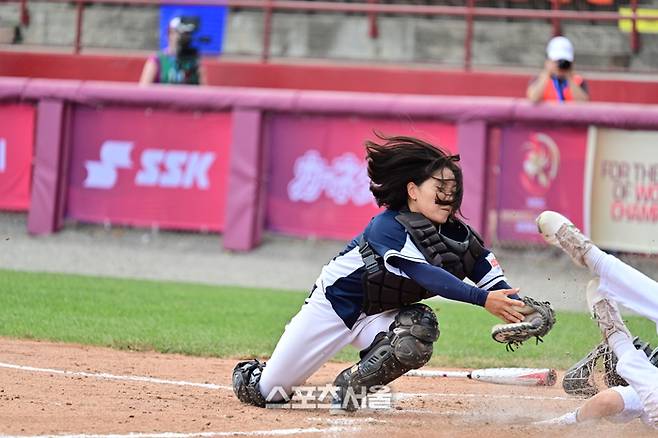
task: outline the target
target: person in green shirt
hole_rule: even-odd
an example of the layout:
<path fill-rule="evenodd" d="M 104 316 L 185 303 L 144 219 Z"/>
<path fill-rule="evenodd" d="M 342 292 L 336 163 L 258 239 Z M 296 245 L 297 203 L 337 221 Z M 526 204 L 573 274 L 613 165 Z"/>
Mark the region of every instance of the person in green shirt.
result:
<path fill-rule="evenodd" d="M 186 23 L 179 17 L 175 17 L 169 22 L 168 39 L 168 47 L 149 58 L 145 64 L 139 82 L 141 86 L 155 83 L 172 84 L 183 84 L 198 85 L 204 83 L 199 61 L 199 55 L 196 49 L 190 46 L 190 39 L 194 29 L 194 24 Z"/>

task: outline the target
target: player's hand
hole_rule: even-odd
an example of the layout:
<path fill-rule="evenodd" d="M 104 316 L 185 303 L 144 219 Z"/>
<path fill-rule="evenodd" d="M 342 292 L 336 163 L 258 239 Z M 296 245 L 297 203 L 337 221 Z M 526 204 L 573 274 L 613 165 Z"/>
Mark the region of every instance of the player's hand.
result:
<path fill-rule="evenodd" d="M 544 64 L 544 70 L 549 76 L 553 75 L 557 75 L 559 72 L 558 65 L 557 67 L 557 62 L 550 60 L 546 60 Z"/>
<path fill-rule="evenodd" d="M 517 287 L 513 289 L 509 289 L 490 291 L 484 306 L 490 313 L 508 323 L 517 323 L 524 320 L 525 316 L 518 311 L 517 308 L 521 308 L 526 305 L 521 301 L 509 298 L 508 295 L 518 294 L 519 290 Z"/>

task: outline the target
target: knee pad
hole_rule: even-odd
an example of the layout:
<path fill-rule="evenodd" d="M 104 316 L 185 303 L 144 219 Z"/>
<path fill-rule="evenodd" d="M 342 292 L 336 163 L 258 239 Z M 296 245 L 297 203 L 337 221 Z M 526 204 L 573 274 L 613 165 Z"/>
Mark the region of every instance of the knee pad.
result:
<path fill-rule="evenodd" d="M 232 384 L 234 393 L 241 402 L 259 407 L 266 407 L 266 400 L 260 392 L 259 383 L 265 364 L 254 359 L 249 361 L 241 362 L 236 365 L 233 371 L 232 378 Z"/>
<path fill-rule="evenodd" d="M 416 304 L 411 306 L 404 308 L 399 312 L 389 329 L 389 336 L 395 356 L 401 363 L 410 369 L 420 368 L 429 361 L 433 352 L 433 344 L 438 338 L 440 334 L 437 317 L 429 307 L 423 304 Z"/>
<path fill-rule="evenodd" d="M 361 360 L 356 364 L 342 371 L 333 383 L 338 389 L 338 395 L 344 409 L 353 410 L 357 408 L 356 403 L 362 399 L 373 386 L 385 385 L 396 379 L 410 370 L 422 367 L 431 357 L 433 350 L 433 344 L 438 338 L 440 333 L 436 316 L 428 306 L 421 304 L 416 304 L 401 309 L 387 332 L 381 332 L 376 336 L 370 346 L 360 353 Z M 352 400 L 345 404 L 348 393 Z"/>

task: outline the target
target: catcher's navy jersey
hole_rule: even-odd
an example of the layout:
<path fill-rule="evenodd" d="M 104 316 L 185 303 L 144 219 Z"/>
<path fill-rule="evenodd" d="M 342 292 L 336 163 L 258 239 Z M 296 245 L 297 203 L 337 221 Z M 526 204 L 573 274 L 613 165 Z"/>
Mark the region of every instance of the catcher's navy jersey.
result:
<path fill-rule="evenodd" d="M 328 264 L 324 266 L 315 286 L 322 289 L 334 310 L 345 323 L 348 328 L 352 328 L 360 315 L 364 297 L 362 278 L 365 268 L 358 246 L 361 234 L 347 245 L 345 249 Z M 400 212 L 391 210 L 386 210 L 373 218 L 362 234 L 370 245 L 384 260 L 385 268 L 396 275 L 407 277 L 406 273 L 395 267 L 395 257 L 413 262 L 426 264 L 428 263 L 403 226 L 395 218 Z M 480 288 L 487 290 L 508 288 L 503 272 L 492 253 L 486 250 L 476 263 L 471 280 Z"/>

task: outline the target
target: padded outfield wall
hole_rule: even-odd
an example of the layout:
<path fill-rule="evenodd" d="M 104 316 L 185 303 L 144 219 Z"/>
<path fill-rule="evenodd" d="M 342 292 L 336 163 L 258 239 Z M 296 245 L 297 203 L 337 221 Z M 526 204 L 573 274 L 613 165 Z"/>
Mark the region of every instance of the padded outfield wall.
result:
<path fill-rule="evenodd" d="M 369 191 L 362 143 L 376 130 L 385 133 L 420 136 L 461 155 L 466 190 L 463 212 L 473 226 L 484 231 L 488 240 L 535 242 L 537 238 L 532 219 L 541 209 L 563 210 L 609 249 L 658 253 L 658 106 L 592 103 L 565 105 L 532 105 L 521 99 L 431 96 L 219 87 L 139 87 L 131 84 L 3 78 L 0 87 L 0 208 L 28 212 L 28 230 L 34 234 L 55 233 L 67 219 L 96 223 L 220 232 L 227 249 L 248 250 L 258 243 L 263 229 L 297 236 L 350 239 L 377 210 Z"/>

